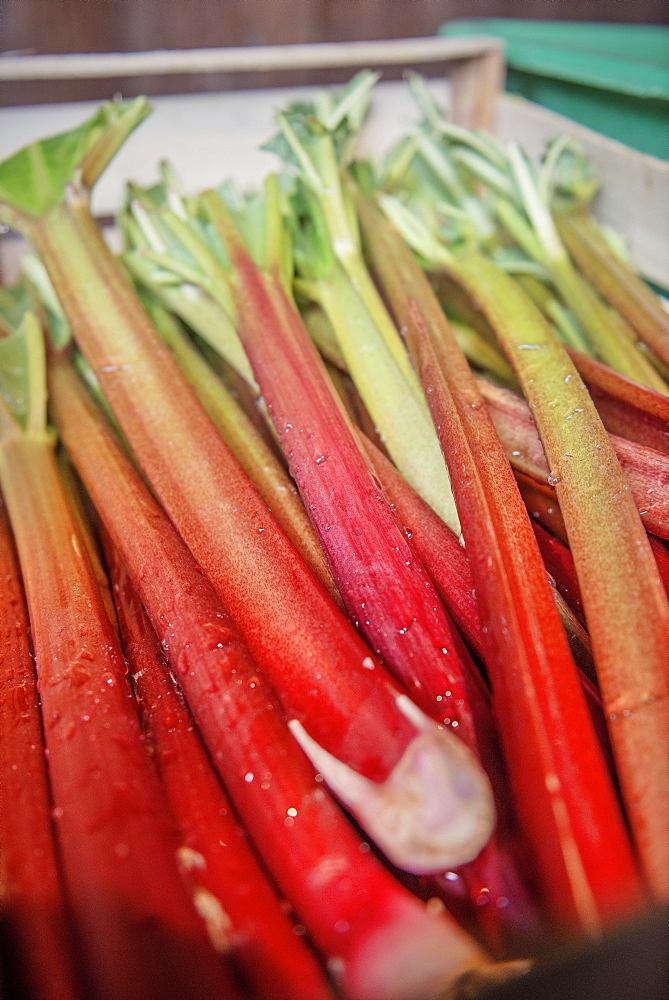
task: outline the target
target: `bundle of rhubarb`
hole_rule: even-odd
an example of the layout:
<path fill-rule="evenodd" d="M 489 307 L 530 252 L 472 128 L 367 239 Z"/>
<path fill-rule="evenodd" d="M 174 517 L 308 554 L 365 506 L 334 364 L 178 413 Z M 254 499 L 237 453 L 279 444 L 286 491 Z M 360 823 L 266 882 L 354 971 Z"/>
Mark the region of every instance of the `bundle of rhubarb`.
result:
<path fill-rule="evenodd" d="M 89 190 L 149 108 L 145 99 L 107 104 L 77 130 L 35 144 L 0 164 L 0 219 L 30 240 L 20 285 L 0 291 L 0 454 L 3 659 L 0 663 L 0 960 L 8 994 L 58 1000 L 187 997 L 305 1000 L 428 1000 L 474 996 L 498 980 L 525 974 L 535 957 L 565 943 L 593 940 L 666 902 L 669 871 L 669 769 L 666 751 L 669 647 L 669 316 L 589 212 L 596 184 L 578 147 L 559 139 L 536 170 L 520 149 L 449 124 L 418 77 L 410 81 L 423 118 L 381 164 L 355 161 L 355 146 L 376 77 L 362 72 L 346 88 L 277 114 L 278 134 L 267 144 L 286 164 L 258 193 L 242 194 L 229 182 L 200 194 L 185 194 L 167 163 L 150 190 L 131 185 L 117 220 L 125 250 L 115 257 L 89 211 Z"/>

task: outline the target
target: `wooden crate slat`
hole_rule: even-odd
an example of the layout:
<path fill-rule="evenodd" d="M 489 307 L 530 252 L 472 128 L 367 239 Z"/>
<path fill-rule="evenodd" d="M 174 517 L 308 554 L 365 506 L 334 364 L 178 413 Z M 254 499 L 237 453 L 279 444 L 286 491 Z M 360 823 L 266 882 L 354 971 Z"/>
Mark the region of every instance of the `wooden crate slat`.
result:
<path fill-rule="evenodd" d="M 119 78 L 143 75 L 168 75 L 221 72 L 238 72 L 376 66 L 464 60 L 490 52 L 503 52 L 503 45 L 498 38 L 483 36 L 455 38 L 436 37 L 271 46 L 240 46 L 224 48 L 168 50 L 115 53 L 77 53 L 61 55 L 0 56 L 0 80 L 70 79 L 85 78 Z"/>

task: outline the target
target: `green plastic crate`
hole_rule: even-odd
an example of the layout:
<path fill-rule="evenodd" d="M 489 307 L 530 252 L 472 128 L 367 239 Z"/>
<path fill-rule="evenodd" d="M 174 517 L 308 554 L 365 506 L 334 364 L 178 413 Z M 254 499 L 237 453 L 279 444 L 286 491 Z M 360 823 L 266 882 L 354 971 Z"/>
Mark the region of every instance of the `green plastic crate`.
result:
<path fill-rule="evenodd" d="M 447 22 L 439 30 L 440 34 L 451 36 L 481 34 L 497 36 L 505 42 L 508 71 L 505 88 L 637 149 L 663 159 L 669 159 L 669 28 L 654 25 L 612 24 L 502 19 L 470 19 Z"/>

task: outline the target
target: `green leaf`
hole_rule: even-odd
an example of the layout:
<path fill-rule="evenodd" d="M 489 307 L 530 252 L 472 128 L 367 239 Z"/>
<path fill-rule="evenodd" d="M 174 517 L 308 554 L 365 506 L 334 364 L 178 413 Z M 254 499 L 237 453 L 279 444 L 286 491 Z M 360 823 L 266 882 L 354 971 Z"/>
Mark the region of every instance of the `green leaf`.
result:
<path fill-rule="evenodd" d="M 319 148 L 325 139 L 333 144 L 336 161 L 341 165 L 346 165 L 350 160 L 354 145 L 368 112 L 370 92 L 380 75 L 370 71 L 362 71 L 354 76 L 342 90 L 335 94 L 325 92 L 316 96 L 314 103 L 295 103 L 284 112 L 277 116 L 281 131 L 267 142 L 262 148 L 276 154 L 289 166 L 300 169 L 307 174 L 312 170 L 322 176 L 319 161 L 323 154 Z"/>
<path fill-rule="evenodd" d="M 9 336 L 0 338 L 0 394 L 21 428 L 32 434 L 44 434 L 46 426 L 46 373 L 44 342 L 39 322 L 34 313 L 27 310 L 18 329 Z"/>
<path fill-rule="evenodd" d="M 107 102 L 86 122 L 77 128 L 29 145 L 0 163 L 0 202 L 27 217 L 39 217 L 63 200 L 68 182 L 88 190 L 97 179 L 127 136 L 148 113 L 149 105 L 145 98 L 138 98 L 132 101 Z M 0 219 L 3 210 L 0 204 Z"/>
<path fill-rule="evenodd" d="M 291 235 L 297 269 L 301 276 L 308 281 L 323 279 L 331 272 L 334 265 L 334 255 L 325 217 L 318 199 L 310 189 L 299 180 L 294 191 L 288 202 L 290 209 L 288 224 Z"/>
<path fill-rule="evenodd" d="M 594 165 L 578 142 L 571 137 L 563 136 L 548 144 L 542 168 L 542 175 L 546 175 L 546 184 L 553 188 L 546 193 L 553 196 L 558 204 L 572 208 L 584 208 L 590 204 L 600 185 Z"/>
<path fill-rule="evenodd" d="M 24 282 L 20 283 L 12 287 L 0 287 L 0 334 L 6 328 L 8 333 L 16 329 L 20 324 L 25 312 L 29 310 L 31 306 L 30 290 Z"/>
<path fill-rule="evenodd" d="M 283 132 L 278 132 L 263 144 L 260 148 L 265 151 L 273 153 L 284 163 L 294 168 L 299 167 L 299 162 Z"/>

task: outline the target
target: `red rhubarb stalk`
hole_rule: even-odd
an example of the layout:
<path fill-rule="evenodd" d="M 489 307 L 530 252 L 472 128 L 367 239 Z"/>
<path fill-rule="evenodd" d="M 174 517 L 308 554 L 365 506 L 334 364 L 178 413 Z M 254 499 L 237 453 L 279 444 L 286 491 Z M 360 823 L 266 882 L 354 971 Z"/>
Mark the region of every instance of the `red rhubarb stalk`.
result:
<path fill-rule="evenodd" d="M 178 859 L 192 884 L 195 906 L 204 918 L 213 944 L 220 952 L 229 954 L 240 966 L 259 1000 L 324 1000 L 332 995 L 315 959 L 302 938 L 296 934 L 283 905 L 270 886 L 225 795 L 194 727 L 192 718 L 169 671 L 167 661 L 128 574 L 111 543 L 105 547 L 112 578 L 119 623 L 142 722 L 182 838 Z"/>
<path fill-rule="evenodd" d="M 381 490 L 357 442 L 355 431 L 338 401 L 321 360 L 279 280 L 257 268 L 225 207 L 212 191 L 203 195 L 203 204 L 225 244 L 233 267 L 231 282 L 236 301 L 239 332 L 289 466 L 328 558 L 337 584 L 352 619 L 377 654 L 407 688 L 423 710 L 446 725 L 454 719 L 459 737 L 474 747 L 477 740 L 470 704 L 483 714 L 483 725 L 491 729 L 480 678 L 455 639 L 452 626 L 427 574 Z"/>
<path fill-rule="evenodd" d="M 426 735 L 407 716 L 394 688 L 368 667 L 369 650 L 295 550 L 209 420 L 144 311 L 120 265 L 109 250 L 89 212 L 87 191 L 68 186 L 61 199 L 36 217 L 13 210 L 5 216 L 32 239 L 43 260 L 79 347 L 100 381 L 101 388 L 152 487 L 239 627 L 259 664 L 274 683 L 287 710 L 317 744 L 349 767 L 350 774 L 382 782 L 389 778 L 395 791 L 405 788 L 415 806 L 393 830 L 373 818 L 367 786 L 346 801 L 369 832 L 388 847 L 393 835 L 402 831 L 403 842 L 425 845 L 427 828 L 431 853 L 437 844 L 425 815 L 441 815 L 441 804 L 448 796 L 425 767 L 450 767 L 450 744 L 435 731 Z M 446 830 L 442 842 L 449 853 L 449 835 Z M 404 851 L 404 863 L 414 863 Z"/>
<path fill-rule="evenodd" d="M 553 534 L 568 546 L 567 533 L 553 487 L 543 484 L 529 476 L 525 475 L 517 470 L 513 470 L 518 488 L 527 510 L 533 520 L 541 524 L 545 529 Z"/>
<path fill-rule="evenodd" d="M 372 203 L 362 201 L 360 214 L 365 245 L 374 269 L 416 359 L 452 477 L 487 647 L 486 663 L 492 685 L 493 699 L 519 817 L 528 837 L 549 911 L 561 927 L 593 933 L 640 907 L 642 898 L 632 853 L 613 790 L 594 735 L 580 685 L 534 536 L 507 460 L 469 368 L 455 341 L 441 308 L 408 247 Z"/>
<path fill-rule="evenodd" d="M 499 752 L 487 693 L 478 672 L 452 624 L 428 574 L 384 496 L 329 381 L 325 368 L 297 313 L 274 274 L 259 271 L 222 203 L 213 193 L 203 195 L 203 202 L 225 245 L 233 267 L 231 283 L 236 302 L 238 330 L 294 478 L 324 548 L 351 619 L 391 672 L 403 683 L 413 699 L 431 718 L 452 729 L 480 760 L 490 775 L 500 814 L 506 812 L 506 785 L 499 766 Z M 514 878 L 505 883 L 500 847 L 496 840 L 469 872 L 479 913 L 493 925 L 515 918 Z M 481 815 L 481 838 L 473 829 L 462 862 L 474 859 L 490 835 L 486 816 Z M 484 913 L 480 897 L 483 884 L 492 898 L 506 897 L 509 911 L 493 906 Z M 509 817 L 500 824 L 506 837 Z"/>
<path fill-rule="evenodd" d="M 206 578 L 181 539 L 126 458 L 70 368 L 61 363 L 54 366 L 50 383 L 54 410 L 63 439 L 128 570 L 180 684 L 213 761 L 236 808 L 257 847 L 346 994 L 354 1000 L 382 1000 L 434 994 L 438 983 L 446 983 L 483 959 L 480 950 L 456 925 L 429 913 L 386 873 L 325 791 L 311 765 L 291 735 L 278 704 Z M 434 775 L 428 745 L 412 743 L 421 764 L 443 789 L 443 775 Z M 392 826 L 392 807 L 402 816 L 407 809 L 401 789 L 395 800 L 385 803 L 385 815 Z M 368 781 L 365 786 L 373 808 L 384 805 L 376 793 L 384 788 Z M 374 721 L 364 701 L 358 707 L 368 725 Z M 392 775 L 385 786 L 391 800 L 394 792 Z M 382 754 L 397 736 L 396 730 L 388 735 Z"/>
<path fill-rule="evenodd" d="M 669 661 L 669 608 L 639 515 L 609 439 L 586 388 L 565 351 L 535 307 L 513 283 L 490 263 L 473 254 L 457 258 L 457 278 L 476 298 L 494 328 L 522 386 L 540 433 L 577 570 L 596 666 L 625 805 L 649 886 L 658 899 L 666 898 L 669 867 L 669 756 L 657 752 L 667 741 L 667 665 Z"/>
<path fill-rule="evenodd" d="M 560 539 L 553 535 L 538 522 L 533 521 L 532 525 L 544 562 L 558 589 L 570 606 L 579 617 L 583 618 L 583 605 L 573 560 L 567 545 Z"/>
<path fill-rule="evenodd" d="M 651 546 L 660 577 L 668 594 L 669 594 L 669 550 L 666 543 L 649 534 L 649 542 Z"/>
<path fill-rule="evenodd" d="M 68 915 L 60 879 L 53 825 L 35 670 L 29 640 L 28 621 L 21 581 L 4 505 L 0 501 L 0 577 L 3 581 L 3 593 L 0 602 L 0 634 L 3 640 L 3 654 L 0 661 L 0 785 L 2 800 L 0 828 L 0 910 L 3 934 L 12 946 L 12 954 L 2 954 L 12 962 L 4 971 L 8 989 L 31 1000 L 73 1000 L 77 995 Z"/>
<path fill-rule="evenodd" d="M 221 964 L 210 947 L 203 926 L 188 897 L 176 864 L 174 832 L 156 775 L 144 747 L 122 654 L 55 463 L 52 438 L 34 417 L 24 432 L 3 403 L 0 407 L 0 478 L 13 528 L 24 581 L 38 678 L 55 818 L 65 880 L 89 995 L 112 1000 L 236 995 Z M 30 329 L 34 347 L 41 337 L 35 320 Z"/>
<path fill-rule="evenodd" d="M 474 594 L 470 568 L 465 550 L 449 527 L 402 477 L 394 466 L 367 437 L 361 437 L 362 444 L 389 500 L 395 509 L 405 532 L 418 556 L 422 561 L 459 630 L 481 662 L 484 658 L 483 633 Z"/>

